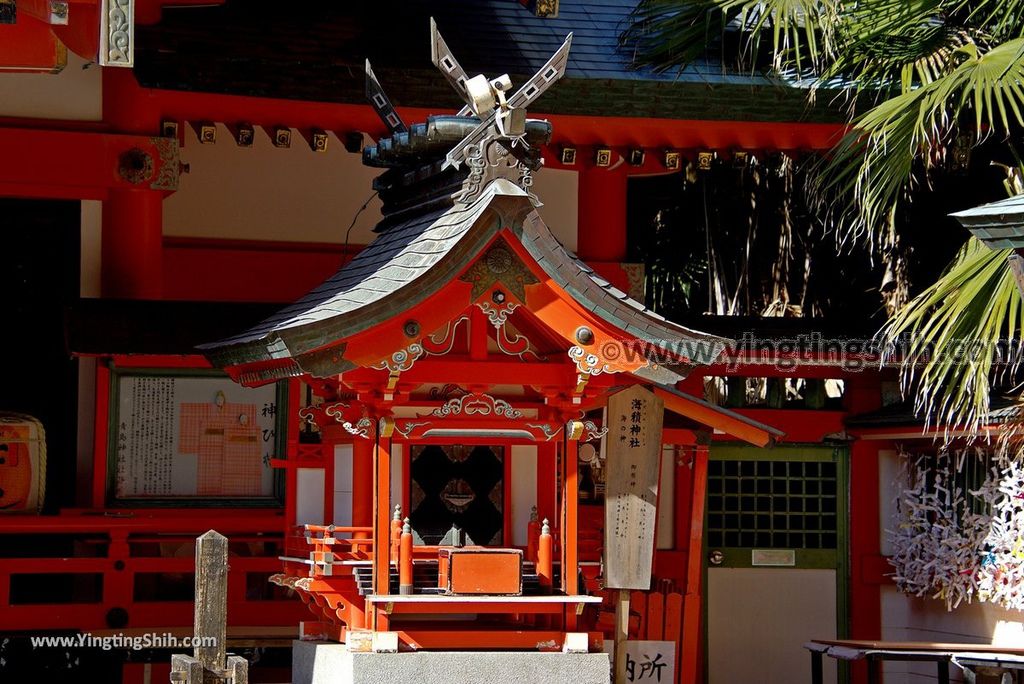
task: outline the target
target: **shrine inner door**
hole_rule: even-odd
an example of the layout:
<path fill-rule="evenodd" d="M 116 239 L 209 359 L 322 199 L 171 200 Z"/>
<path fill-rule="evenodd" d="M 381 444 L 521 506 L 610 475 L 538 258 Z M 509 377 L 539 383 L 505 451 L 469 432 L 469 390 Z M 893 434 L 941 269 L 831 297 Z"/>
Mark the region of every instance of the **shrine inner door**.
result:
<path fill-rule="evenodd" d="M 410 446 L 409 493 L 410 522 L 416 544 L 439 545 L 454 525 L 463 531 L 466 545 L 500 546 L 512 541 L 506 539 L 505 518 L 506 499 L 505 486 L 506 455 L 504 447 L 492 445 L 442 445 L 431 444 Z"/>

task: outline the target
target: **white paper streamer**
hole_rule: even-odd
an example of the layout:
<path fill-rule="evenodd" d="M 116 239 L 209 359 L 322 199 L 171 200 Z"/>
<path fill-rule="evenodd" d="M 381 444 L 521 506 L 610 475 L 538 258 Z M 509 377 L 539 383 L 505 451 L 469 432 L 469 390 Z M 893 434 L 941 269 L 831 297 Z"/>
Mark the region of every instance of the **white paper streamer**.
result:
<path fill-rule="evenodd" d="M 942 449 L 934 456 L 901 451 L 901 490 L 897 496 L 895 529 L 888 531 L 894 550 L 891 562 L 895 569 L 895 580 L 899 589 L 912 595 L 942 600 L 949 611 L 975 600 L 993 603 L 1009 609 L 1024 610 L 1024 467 L 1014 460 L 990 457 L 981 447 L 953 451 Z M 968 489 L 967 477 L 972 465 L 977 469 L 992 462 L 979 489 Z"/>

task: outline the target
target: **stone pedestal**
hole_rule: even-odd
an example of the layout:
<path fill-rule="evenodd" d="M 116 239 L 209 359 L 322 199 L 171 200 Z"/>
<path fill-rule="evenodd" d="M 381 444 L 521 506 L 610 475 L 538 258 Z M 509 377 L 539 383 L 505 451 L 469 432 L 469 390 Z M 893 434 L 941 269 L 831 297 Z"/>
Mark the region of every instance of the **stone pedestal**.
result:
<path fill-rule="evenodd" d="M 293 647 L 292 684 L 468 684 L 514 681 L 523 684 L 542 682 L 546 684 L 610 684 L 610 660 L 606 653 L 479 652 L 351 653 L 341 643 L 294 641 Z"/>

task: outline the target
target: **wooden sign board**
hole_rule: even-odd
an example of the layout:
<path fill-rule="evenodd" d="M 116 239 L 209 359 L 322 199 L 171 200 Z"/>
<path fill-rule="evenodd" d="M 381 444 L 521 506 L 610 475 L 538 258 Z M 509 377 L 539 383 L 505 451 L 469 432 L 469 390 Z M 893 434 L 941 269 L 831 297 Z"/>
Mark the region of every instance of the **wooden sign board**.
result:
<path fill-rule="evenodd" d="M 676 641 L 630 640 L 625 643 L 624 656 L 626 660 L 625 669 L 625 681 L 646 684 L 673 684 L 676 680 Z M 611 643 L 606 641 L 603 649 L 610 654 L 614 663 L 615 654 Z"/>
<path fill-rule="evenodd" d="M 607 588 L 648 590 L 650 586 L 655 536 L 656 509 L 662 445 L 664 402 L 650 391 L 634 385 L 611 396 L 608 403 L 606 486 L 605 557 L 605 575 Z"/>

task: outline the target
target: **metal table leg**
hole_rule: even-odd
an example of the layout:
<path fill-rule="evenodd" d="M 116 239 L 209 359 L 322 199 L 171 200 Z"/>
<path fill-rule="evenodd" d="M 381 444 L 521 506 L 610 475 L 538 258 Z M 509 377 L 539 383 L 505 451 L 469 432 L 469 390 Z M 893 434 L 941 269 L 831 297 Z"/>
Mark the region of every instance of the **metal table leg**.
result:
<path fill-rule="evenodd" d="M 949 684 L 949 661 L 945 659 L 941 659 L 937 661 L 937 678 L 938 684 Z"/>
<path fill-rule="evenodd" d="M 820 651 L 810 651 L 811 659 L 811 664 L 812 684 L 823 684 L 823 653 Z"/>
<path fill-rule="evenodd" d="M 880 680 L 880 660 L 872 655 L 867 655 L 866 657 L 868 684 L 879 684 Z"/>

